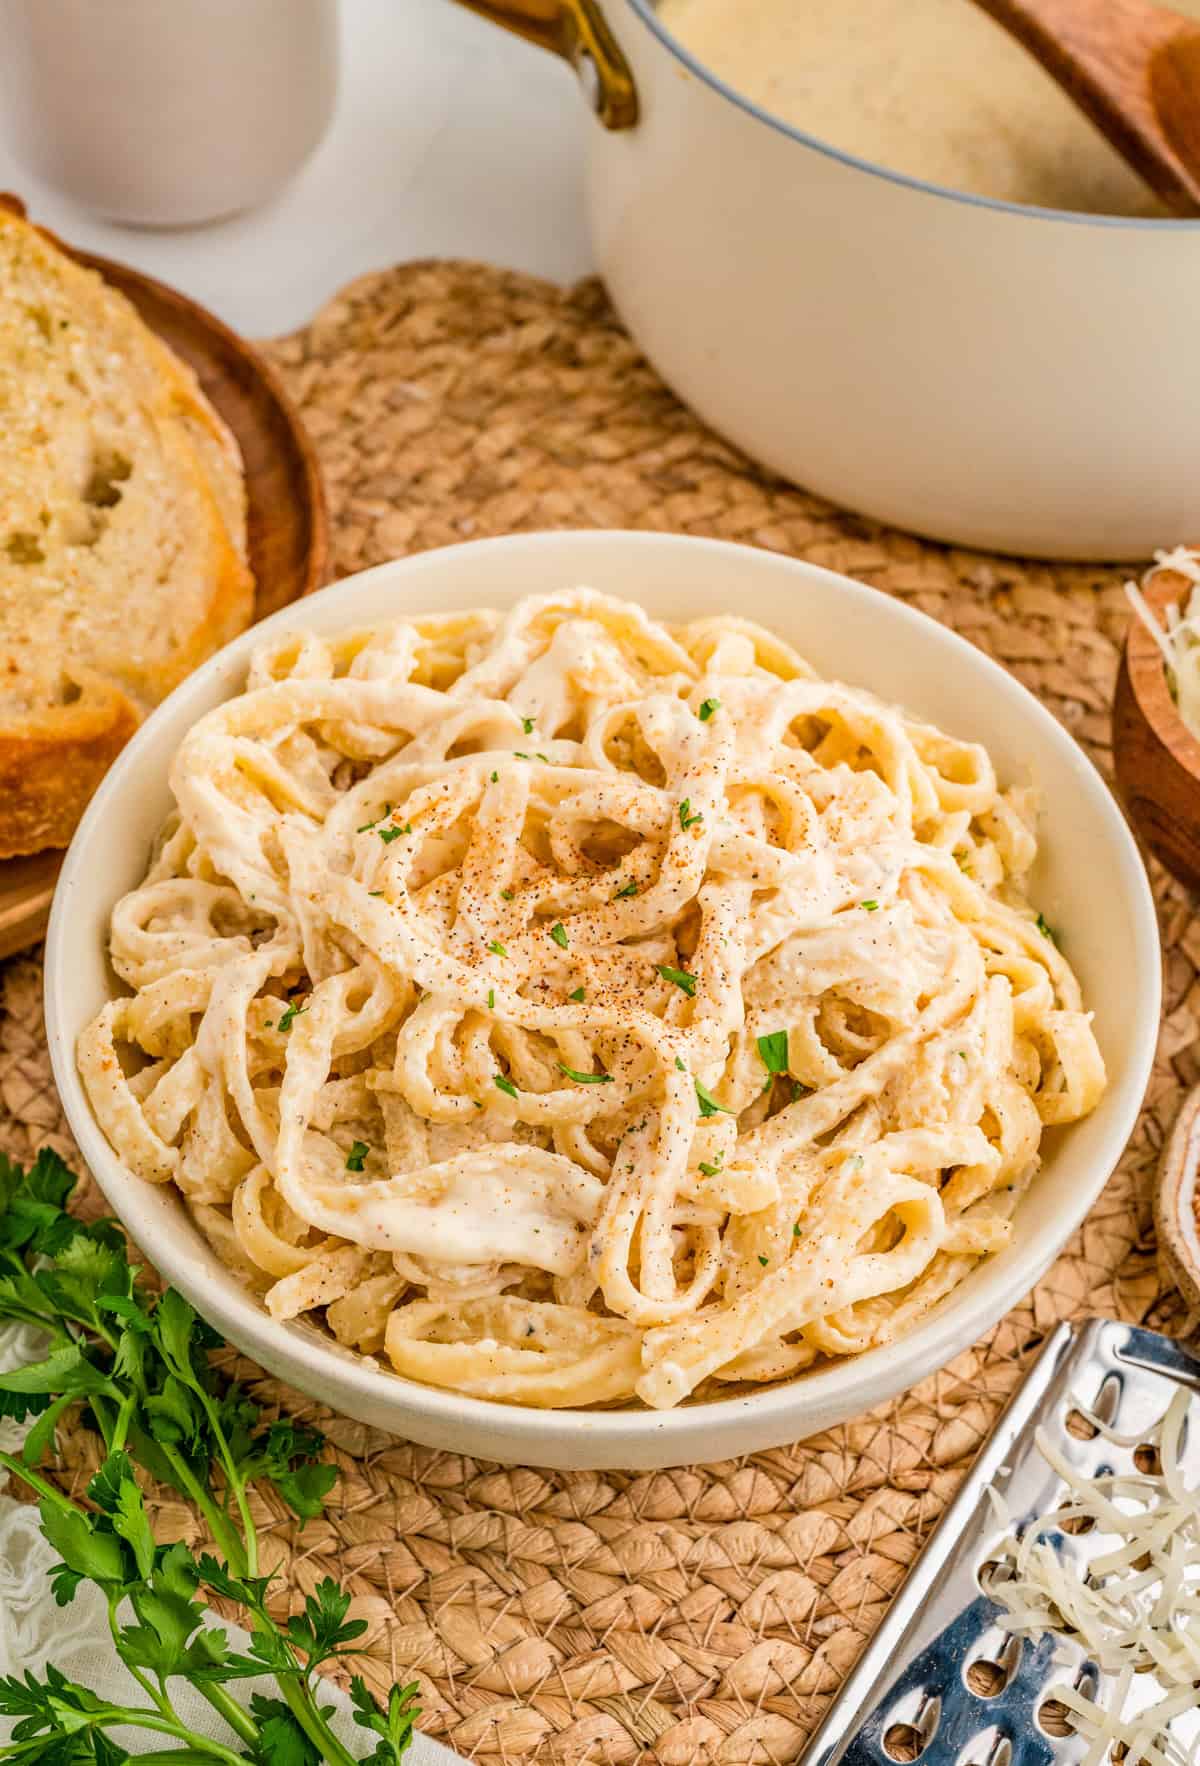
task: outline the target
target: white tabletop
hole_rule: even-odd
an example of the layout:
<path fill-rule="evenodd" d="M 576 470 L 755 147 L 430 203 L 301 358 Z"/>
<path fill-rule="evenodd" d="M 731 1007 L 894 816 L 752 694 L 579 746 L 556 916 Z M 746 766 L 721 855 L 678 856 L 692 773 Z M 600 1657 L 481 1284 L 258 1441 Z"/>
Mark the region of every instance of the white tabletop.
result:
<path fill-rule="evenodd" d="M 206 227 L 164 232 L 117 227 L 90 215 L 33 178 L 0 146 L 0 187 L 21 194 L 31 214 L 79 246 L 129 263 L 187 292 L 249 337 L 278 334 L 300 325 L 340 286 L 365 271 L 427 256 L 467 256 L 569 282 L 593 268 L 581 195 L 585 111 L 573 74 L 563 62 L 496 29 L 447 0 L 342 0 L 343 80 L 335 120 L 323 144 L 290 187 L 267 207 Z"/>

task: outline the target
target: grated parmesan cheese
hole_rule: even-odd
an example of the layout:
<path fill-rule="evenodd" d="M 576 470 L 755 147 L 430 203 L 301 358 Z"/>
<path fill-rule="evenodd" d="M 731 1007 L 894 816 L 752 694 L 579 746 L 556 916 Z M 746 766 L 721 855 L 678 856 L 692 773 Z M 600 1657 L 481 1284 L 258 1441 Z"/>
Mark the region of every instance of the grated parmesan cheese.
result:
<path fill-rule="evenodd" d="M 1126 582 L 1125 591 L 1136 615 L 1151 634 L 1163 655 L 1168 680 L 1182 719 L 1193 735 L 1200 739 L 1200 551 L 1183 546 L 1157 553 L 1154 566 L 1143 576 L 1141 585 Z M 1183 576 L 1192 586 L 1185 605 L 1173 604 L 1165 610 L 1165 624 L 1160 624 L 1145 598 L 1144 590 L 1160 571 L 1171 571 Z"/>
<path fill-rule="evenodd" d="M 1093 1415 L 1083 1412 L 1110 1444 L 1127 1449 L 1142 1442 L 1157 1449 L 1161 1472 L 1116 1472 L 1090 1478 L 1072 1468 L 1042 1429 L 1035 1437 L 1039 1451 L 1067 1488 L 1060 1505 L 1004 1540 L 997 1555 L 1011 1570 L 1011 1580 L 991 1582 L 988 1594 L 1006 1610 L 1000 1622 L 1009 1632 L 1030 1637 L 1072 1635 L 1113 1683 L 1111 1706 L 1107 1711 L 1075 1686 L 1056 1685 L 1047 1694 L 1068 1708 L 1074 1728 L 1091 1744 L 1081 1766 L 1101 1766 L 1116 1743 L 1124 1744 L 1126 1766 L 1191 1766 L 1200 1752 L 1200 1735 L 1190 1748 L 1169 1734 L 1174 1719 L 1200 1706 L 1200 1489 L 1187 1486 L 1180 1461 L 1189 1397 L 1180 1390 L 1155 1428 L 1126 1440 Z M 1076 1523 L 1090 1523 L 1106 1547 L 1084 1565 L 1064 1561 L 1052 1538 Z M 1162 1697 L 1139 1710 L 1134 1676 L 1151 1668 Z M 1006 1508 L 991 1491 L 994 1510 L 1005 1525 L 1012 1525 Z"/>

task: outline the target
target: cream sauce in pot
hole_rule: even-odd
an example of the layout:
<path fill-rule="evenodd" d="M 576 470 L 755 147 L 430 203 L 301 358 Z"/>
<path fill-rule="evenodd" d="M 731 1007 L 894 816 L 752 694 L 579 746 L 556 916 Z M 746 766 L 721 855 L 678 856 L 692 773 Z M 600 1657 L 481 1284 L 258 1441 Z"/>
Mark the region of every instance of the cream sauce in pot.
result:
<path fill-rule="evenodd" d="M 1163 214 L 1154 196 L 1027 52 L 970 0 L 663 0 L 658 15 L 692 55 L 746 99 L 793 126 L 861 159 L 949 188 L 1005 201 L 1072 211 L 1131 216 Z M 1200 0 L 1174 0 L 1177 10 L 1200 19 Z"/>

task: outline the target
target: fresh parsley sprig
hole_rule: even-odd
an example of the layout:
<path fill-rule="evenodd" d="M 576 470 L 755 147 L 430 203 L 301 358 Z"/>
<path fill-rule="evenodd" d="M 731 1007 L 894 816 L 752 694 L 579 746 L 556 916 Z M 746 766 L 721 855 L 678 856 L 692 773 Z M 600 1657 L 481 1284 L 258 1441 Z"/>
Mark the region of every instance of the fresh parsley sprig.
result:
<path fill-rule="evenodd" d="M 320 1459 L 322 1436 L 287 1419 L 267 1421 L 254 1401 L 210 1366 L 208 1351 L 222 1342 L 175 1289 L 158 1295 L 138 1281 L 121 1231 L 111 1220 L 85 1224 L 65 1211 L 76 1179 L 54 1152 L 43 1150 L 27 1173 L 0 1154 L 0 1321 L 22 1322 L 43 1332 L 47 1351 L 39 1362 L 0 1375 L 0 1414 L 32 1424 L 19 1457 L 0 1451 L 0 1463 L 35 1491 L 42 1530 L 61 1558 L 50 1575 L 56 1601 L 67 1606 L 85 1581 L 103 1593 L 114 1650 L 145 1697 L 139 1705 L 108 1701 L 54 1669 L 0 1679 L 0 1712 L 17 1720 L 0 1760 L 49 1766 L 122 1766 L 131 1756 L 112 1733 L 129 1727 L 152 1731 L 171 1745 L 139 1758 L 156 1766 L 321 1766 L 353 1766 L 354 1757 L 332 1732 L 313 1675 L 363 1635 L 366 1622 L 348 1619 L 350 1596 L 327 1577 L 283 1627 L 271 1617 L 249 1496 L 252 1485 L 271 1484 L 302 1521 L 318 1516 L 338 1473 Z M 86 1404 L 106 1453 L 80 1504 L 63 1493 L 41 1468 L 65 1411 Z M 137 1469 L 188 1498 L 204 1517 L 219 1556 L 155 1539 Z M 416 1686 L 394 1687 L 382 1713 L 358 1679 L 353 1688 L 354 1720 L 377 1736 L 374 1766 L 396 1766 L 411 1740 Z M 224 1743 L 197 1732 L 180 1716 L 172 1697 L 172 1682 L 189 1682 L 223 1718 L 233 1739 Z M 243 1607 L 251 1636 L 246 1654 L 231 1649 L 226 1631 L 203 1624 L 209 1594 Z M 279 1696 L 254 1695 L 247 1710 L 228 1691 L 231 1682 L 270 1674 Z"/>

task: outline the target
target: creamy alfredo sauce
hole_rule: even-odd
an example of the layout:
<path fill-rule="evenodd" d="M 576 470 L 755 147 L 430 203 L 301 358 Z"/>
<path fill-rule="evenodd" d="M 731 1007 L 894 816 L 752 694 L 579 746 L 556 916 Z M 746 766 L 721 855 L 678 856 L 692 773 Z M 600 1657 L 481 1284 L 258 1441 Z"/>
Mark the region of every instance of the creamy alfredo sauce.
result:
<path fill-rule="evenodd" d="M 662 0 L 658 16 L 696 58 L 747 99 L 792 125 L 860 158 L 952 189 L 1024 204 L 1076 211 L 1135 216 L 1162 213 L 1151 193 L 1029 55 L 970 0 Z M 1200 18 L 1200 0 L 1172 0 L 1178 11 Z"/>

